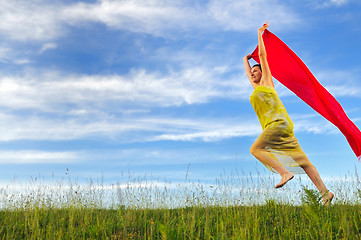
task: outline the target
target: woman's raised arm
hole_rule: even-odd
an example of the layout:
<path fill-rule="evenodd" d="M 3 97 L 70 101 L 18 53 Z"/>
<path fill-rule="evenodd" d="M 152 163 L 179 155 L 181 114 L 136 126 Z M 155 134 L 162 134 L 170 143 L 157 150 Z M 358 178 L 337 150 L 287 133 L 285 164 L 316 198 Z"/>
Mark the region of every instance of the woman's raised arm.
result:
<path fill-rule="evenodd" d="M 253 58 L 252 57 L 251 54 L 246 55 L 243 59 L 243 62 L 245 67 L 245 71 L 249 79 L 251 79 L 251 67 L 249 63 L 249 59 Z"/>
<path fill-rule="evenodd" d="M 258 31 L 259 53 L 258 54 L 260 59 L 260 63 L 262 68 L 262 76 L 260 84 L 266 86 L 270 86 L 274 87 L 273 81 L 272 78 L 271 71 L 270 71 L 267 59 L 267 54 L 263 40 L 262 35 L 263 31 L 268 28 L 269 24 L 267 21 Z"/>

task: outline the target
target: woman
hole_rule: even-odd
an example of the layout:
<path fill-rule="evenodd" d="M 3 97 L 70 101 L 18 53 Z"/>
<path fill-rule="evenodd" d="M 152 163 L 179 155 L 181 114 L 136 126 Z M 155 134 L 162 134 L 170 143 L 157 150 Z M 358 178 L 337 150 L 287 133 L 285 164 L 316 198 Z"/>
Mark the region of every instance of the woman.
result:
<path fill-rule="evenodd" d="M 267 60 L 267 55 L 262 36 L 263 31 L 269 26 L 267 21 L 258 31 L 259 52 L 260 64 L 256 64 L 251 68 L 249 62 L 251 55 L 247 55 L 243 59 L 247 76 L 254 90 L 250 98 L 252 104 L 262 126 L 263 132 L 257 139 L 252 146 L 250 150 L 253 155 L 270 170 L 274 172 L 278 172 L 281 176 L 281 180 L 274 188 L 280 188 L 293 178 L 295 173 L 301 169 L 306 173 L 317 188 L 322 196 L 324 205 L 329 205 L 333 198 L 334 194 L 327 189 L 320 176 L 317 170 L 309 160 L 301 148 L 293 133 L 293 124 L 278 96 L 275 90 L 270 69 Z"/>

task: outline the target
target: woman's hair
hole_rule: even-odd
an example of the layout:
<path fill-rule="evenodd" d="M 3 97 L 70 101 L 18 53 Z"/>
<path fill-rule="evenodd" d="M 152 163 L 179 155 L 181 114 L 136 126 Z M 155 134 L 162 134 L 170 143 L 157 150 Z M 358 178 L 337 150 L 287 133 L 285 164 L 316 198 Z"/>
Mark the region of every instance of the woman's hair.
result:
<path fill-rule="evenodd" d="M 255 64 L 255 66 L 254 64 L 252 68 L 255 67 L 257 67 L 257 65 L 260 69 L 262 73 L 262 69 L 260 64 Z"/>

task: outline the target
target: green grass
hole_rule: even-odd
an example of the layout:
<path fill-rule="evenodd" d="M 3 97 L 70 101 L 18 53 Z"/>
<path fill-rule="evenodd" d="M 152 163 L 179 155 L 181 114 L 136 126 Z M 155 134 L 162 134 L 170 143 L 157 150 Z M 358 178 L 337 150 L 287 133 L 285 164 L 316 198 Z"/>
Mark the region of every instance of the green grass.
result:
<path fill-rule="evenodd" d="M 34 181 L 25 189 L 15 191 L 10 187 L 1 189 L 0 239 L 361 239 L 361 192 L 360 183 L 357 177 L 346 177 L 331 186 L 337 197 L 330 207 L 321 206 L 319 194 L 313 189 L 307 186 L 298 189 L 294 186 L 300 186 L 300 182 L 291 183 L 282 190 L 273 190 L 270 186 L 274 183 L 257 175 L 258 181 L 234 177 L 218 180 L 216 184 L 207 187 L 203 184 L 193 183 L 174 185 L 170 183 L 160 186 L 151 181 L 146 182 L 144 178 L 120 184 L 108 189 L 114 190 L 115 196 L 107 194 L 107 186 L 91 182 L 86 186 L 76 183 L 62 181 L 56 185 L 47 185 L 42 182 Z M 235 186 L 241 189 L 241 193 L 233 194 Z"/>
<path fill-rule="evenodd" d="M 278 204 L 271 200 L 264 205 L 250 206 L 218 206 L 198 207 L 198 206 L 174 209 L 126 209 L 122 208 L 114 209 L 76 208 L 53 209 L 37 208 L 12 211 L 0 211 L 1 222 L 0 233 L 1 239 L 361 239 L 361 205 L 334 205 L 326 209 L 320 206 L 293 206 L 285 204 Z"/>

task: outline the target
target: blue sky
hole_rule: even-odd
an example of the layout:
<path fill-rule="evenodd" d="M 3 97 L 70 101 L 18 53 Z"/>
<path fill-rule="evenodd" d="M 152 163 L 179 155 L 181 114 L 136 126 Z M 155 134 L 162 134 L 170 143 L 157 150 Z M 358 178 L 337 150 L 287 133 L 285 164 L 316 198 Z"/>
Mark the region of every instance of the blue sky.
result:
<path fill-rule="evenodd" d="M 95 1 L 51 0 L 1 0 L 0 5 L 0 151 L 1 184 L 8 184 L 13 178 L 24 180 L 37 176 L 61 178 L 68 174 L 81 180 L 103 178 L 108 183 L 114 183 L 125 175 L 144 176 L 178 182 L 187 178 L 196 181 L 212 181 L 221 174 L 231 174 L 235 171 L 257 171 L 268 174 L 249 152 L 249 148 L 261 131 L 261 127 L 249 101 L 252 90 L 244 72 L 242 58 L 257 46 L 257 29 L 266 21 L 270 22 L 269 30 L 274 33 L 293 49 L 319 80 L 337 99 L 357 126 L 361 128 L 361 64 L 359 60 L 361 33 L 361 4 L 355 0 L 307 0 L 303 1 L 259 0 L 191 0 L 101 0 Z M 342 176 L 361 167 L 341 132 L 316 113 L 287 89 L 276 82 L 276 88 L 295 125 L 295 134 L 307 155 L 325 178 Z"/>

